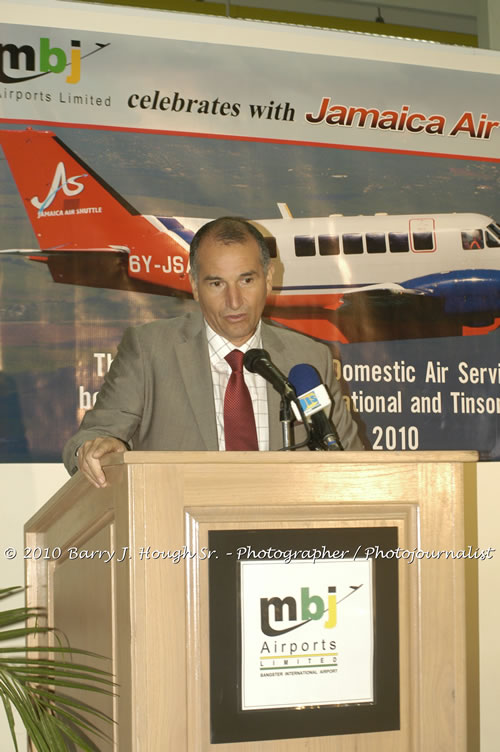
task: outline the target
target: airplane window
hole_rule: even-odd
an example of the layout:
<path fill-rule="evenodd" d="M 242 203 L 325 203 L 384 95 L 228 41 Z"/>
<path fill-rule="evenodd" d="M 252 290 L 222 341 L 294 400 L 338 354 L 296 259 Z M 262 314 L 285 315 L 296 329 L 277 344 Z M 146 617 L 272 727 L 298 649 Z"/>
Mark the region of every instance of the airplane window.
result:
<path fill-rule="evenodd" d="M 314 256 L 316 252 L 315 247 L 314 236 L 307 236 L 297 236 L 294 238 L 295 246 L 295 254 L 299 257 Z"/>
<path fill-rule="evenodd" d="M 432 232 L 413 232 L 412 235 L 413 243 L 413 247 L 415 251 L 431 251 L 435 249 L 434 241 L 434 237 Z"/>
<path fill-rule="evenodd" d="M 462 245 L 463 249 L 467 250 L 471 250 L 480 249 L 484 248 L 483 235 L 481 228 L 476 230 L 467 231 L 461 232 L 462 240 Z"/>
<path fill-rule="evenodd" d="M 265 236 L 264 239 L 266 245 L 269 251 L 270 257 L 273 258 L 277 258 L 277 249 L 276 238 L 272 236 Z"/>
<path fill-rule="evenodd" d="M 340 247 L 339 236 L 319 235 L 318 239 L 319 245 L 319 251 L 320 255 L 338 255 L 340 252 Z"/>
<path fill-rule="evenodd" d="M 343 248 L 344 254 L 363 254 L 363 249 L 362 234 L 346 234 L 342 236 L 343 242 Z"/>
<path fill-rule="evenodd" d="M 407 233 L 389 233 L 389 245 L 391 253 L 409 252 L 409 239 Z"/>
<path fill-rule="evenodd" d="M 378 233 L 366 233 L 366 248 L 368 253 L 386 253 L 386 246 L 385 235 Z"/>
<path fill-rule="evenodd" d="M 486 230 L 485 234 L 486 238 L 486 245 L 489 247 L 500 247 L 500 238 L 496 237 L 487 230 Z"/>

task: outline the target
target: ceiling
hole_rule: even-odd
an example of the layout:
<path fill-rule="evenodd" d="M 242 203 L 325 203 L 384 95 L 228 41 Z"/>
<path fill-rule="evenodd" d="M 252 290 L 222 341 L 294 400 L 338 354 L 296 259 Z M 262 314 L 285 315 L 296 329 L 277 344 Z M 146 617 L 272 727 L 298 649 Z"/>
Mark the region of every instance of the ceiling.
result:
<path fill-rule="evenodd" d="M 479 46 L 490 47 L 489 38 L 483 31 L 492 20 L 489 14 L 492 8 L 500 24 L 500 0 L 394 0 L 384 3 L 378 0 L 129 0 L 97 0 L 103 4 L 124 5 L 214 15 L 225 15 L 237 18 L 246 18 L 363 32 L 428 40 L 451 44 Z M 486 41 L 482 44 L 482 34 Z"/>

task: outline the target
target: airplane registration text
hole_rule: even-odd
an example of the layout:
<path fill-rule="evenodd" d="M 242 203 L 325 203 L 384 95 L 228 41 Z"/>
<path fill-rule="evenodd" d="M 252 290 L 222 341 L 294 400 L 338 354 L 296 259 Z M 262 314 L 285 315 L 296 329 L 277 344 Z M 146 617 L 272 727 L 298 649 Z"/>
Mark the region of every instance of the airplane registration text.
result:
<path fill-rule="evenodd" d="M 151 264 L 153 257 L 152 255 L 147 256 L 143 255 L 131 255 L 129 258 L 129 271 L 132 273 L 140 273 L 144 271 L 147 274 L 152 273 L 156 270 L 159 270 L 166 274 L 174 273 L 179 274 L 185 274 L 184 260 L 182 256 L 168 256 L 165 260 L 165 264 L 158 264 L 160 263 Z"/>

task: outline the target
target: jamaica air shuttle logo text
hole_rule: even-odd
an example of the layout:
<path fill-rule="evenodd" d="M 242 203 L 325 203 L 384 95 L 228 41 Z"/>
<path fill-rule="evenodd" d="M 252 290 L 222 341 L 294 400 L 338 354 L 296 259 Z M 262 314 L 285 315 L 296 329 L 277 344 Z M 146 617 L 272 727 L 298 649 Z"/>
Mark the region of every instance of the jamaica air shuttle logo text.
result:
<path fill-rule="evenodd" d="M 464 111 L 457 119 L 452 121 L 451 128 L 444 114 L 426 114 L 417 110 L 413 110 L 409 104 L 403 104 L 399 110 L 381 110 L 374 107 L 351 106 L 335 103 L 331 97 L 323 97 L 316 111 L 305 113 L 305 120 L 312 125 L 324 124 L 330 126 L 337 126 L 386 130 L 413 134 L 422 133 L 455 137 L 462 133 L 471 138 L 488 140 L 493 131 L 500 126 L 500 120 L 490 119 L 488 113 L 477 114 L 470 111 Z"/>
<path fill-rule="evenodd" d="M 37 218 L 63 217 L 92 214 L 103 214 L 103 206 L 80 206 L 80 200 L 75 198 L 84 192 L 86 180 L 89 176 L 88 173 L 84 173 L 67 176 L 65 165 L 62 161 L 57 164 L 52 180 L 45 197 L 35 196 L 30 199 L 30 203 L 38 210 Z M 57 196 L 58 201 L 54 202 Z"/>
<path fill-rule="evenodd" d="M 76 84 L 80 81 L 82 60 L 109 46 L 109 43 L 94 43 L 88 46 L 88 51 L 83 51 L 81 41 L 74 39 L 64 48 L 53 45 L 49 37 L 41 37 L 38 48 L 27 44 L 18 45 L 11 43 L 0 43 L 0 82 L 6 84 L 17 84 L 51 74 L 65 74 L 64 81 L 69 84 Z"/>

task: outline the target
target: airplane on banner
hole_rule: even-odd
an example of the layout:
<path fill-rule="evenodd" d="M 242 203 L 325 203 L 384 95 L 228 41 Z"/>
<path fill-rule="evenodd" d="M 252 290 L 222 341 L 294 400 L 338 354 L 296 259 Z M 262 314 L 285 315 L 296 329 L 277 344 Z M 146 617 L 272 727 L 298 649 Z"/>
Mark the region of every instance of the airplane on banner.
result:
<path fill-rule="evenodd" d="M 326 341 L 347 341 L 433 335 L 432 322 L 447 320 L 459 323 L 459 327 L 442 333 L 477 333 L 461 329 L 465 325 L 487 327 L 500 323 L 500 271 L 500 225 L 485 215 L 469 213 L 446 214 L 349 216 L 333 215 L 317 218 L 293 218 L 285 204 L 278 204 L 281 219 L 251 220 L 263 233 L 276 267 L 272 293 L 265 313 L 276 322 Z M 189 269 L 189 245 L 195 231 L 210 219 L 142 215 L 50 131 L 27 130 L 0 130 L 0 142 L 38 242 L 39 249 L 4 249 L 0 253 L 20 253 L 47 265 L 55 282 L 173 295 L 190 296 Z M 411 329 L 411 319 L 429 324 L 431 332 L 426 335 L 419 326 L 416 334 L 399 335 L 401 322 Z M 369 318 L 387 324 L 382 334 L 362 329 Z"/>

